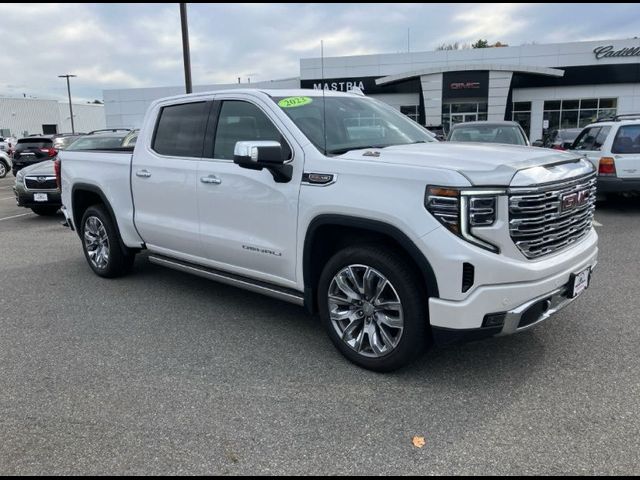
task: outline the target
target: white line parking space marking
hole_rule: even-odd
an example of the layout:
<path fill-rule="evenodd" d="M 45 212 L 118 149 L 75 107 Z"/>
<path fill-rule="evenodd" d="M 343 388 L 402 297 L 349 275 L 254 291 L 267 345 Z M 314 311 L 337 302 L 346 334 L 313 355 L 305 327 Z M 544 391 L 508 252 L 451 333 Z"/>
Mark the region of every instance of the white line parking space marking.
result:
<path fill-rule="evenodd" d="M 0 198 L 0 200 L 5 200 L 14 199 L 15 201 L 15 196 L 11 196 L 13 197 L 8 197 Z"/>
<path fill-rule="evenodd" d="M 599 222 L 595 220 L 593 220 L 593 225 L 597 227 L 601 227 L 604 225 Z"/>
<path fill-rule="evenodd" d="M 31 212 L 27 212 L 29 213 L 20 214 L 7 217 L 1 218 L 0 217 L 0 221 L 7 220 L 24 216 L 29 215 L 33 215 L 33 213 Z"/>

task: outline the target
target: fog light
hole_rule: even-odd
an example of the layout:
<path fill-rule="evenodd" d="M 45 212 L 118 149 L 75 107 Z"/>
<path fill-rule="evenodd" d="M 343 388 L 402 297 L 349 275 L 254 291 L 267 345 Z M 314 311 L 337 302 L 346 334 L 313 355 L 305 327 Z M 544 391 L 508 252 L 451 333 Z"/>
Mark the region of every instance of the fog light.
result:
<path fill-rule="evenodd" d="M 493 327 L 502 326 L 506 317 L 506 313 L 499 313 L 489 314 L 485 315 L 483 320 L 482 327 Z"/>

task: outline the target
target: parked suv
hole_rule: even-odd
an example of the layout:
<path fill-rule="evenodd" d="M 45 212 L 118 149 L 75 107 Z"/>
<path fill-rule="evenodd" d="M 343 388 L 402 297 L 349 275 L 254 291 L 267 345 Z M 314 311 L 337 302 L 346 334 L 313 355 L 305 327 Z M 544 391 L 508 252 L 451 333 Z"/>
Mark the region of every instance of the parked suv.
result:
<path fill-rule="evenodd" d="M 57 213 L 61 206 L 61 197 L 56 178 L 53 160 L 45 161 L 25 167 L 17 172 L 14 189 L 17 205 L 23 207 L 31 209 L 35 214 L 46 216 L 53 215 Z"/>
<path fill-rule="evenodd" d="M 407 364 L 433 341 L 440 344 L 514 333 L 533 327 L 576 299 L 588 286 L 597 258 L 597 235 L 593 227 L 595 167 L 580 156 L 553 150 L 510 145 L 438 142 L 425 129 L 387 104 L 356 94 L 307 90 L 254 90 L 246 89 L 184 95 L 153 101 L 142 125 L 135 149 L 88 151 L 67 149 L 59 154 L 64 214 L 70 227 L 77 231 L 89 267 L 100 277 L 117 277 L 130 272 L 136 253 L 146 248 L 154 263 L 288 301 L 318 313 L 333 343 L 348 359 L 365 368 L 386 372 Z"/>
<path fill-rule="evenodd" d="M 53 138 L 44 136 L 33 136 L 20 139 L 17 141 L 13 155 L 13 165 L 12 169 L 14 176 L 23 168 L 43 161 L 50 160 L 57 155 L 57 151 L 53 145 Z"/>
<path fill-rule="evenodd" d="M 586 126 L 576 139 L 571 147 L 572 152 L 586 156 L 598 169 L 598 194 L 605 195 L 611 193 L 640 193 L 640 114 L 627 114 L 616 116 L 612 119 L 594 123 Z"/>

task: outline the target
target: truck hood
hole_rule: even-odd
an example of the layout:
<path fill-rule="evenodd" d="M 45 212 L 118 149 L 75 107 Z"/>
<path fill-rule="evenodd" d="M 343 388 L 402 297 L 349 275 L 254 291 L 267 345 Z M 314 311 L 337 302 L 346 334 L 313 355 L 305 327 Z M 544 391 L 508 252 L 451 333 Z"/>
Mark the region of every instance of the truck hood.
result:
<path fill-rule="evenodd" d="M 23 168 L 24 175 L 44 175 L 51 176 L 55 175 L 54 166 L 54 162 L 51 160 L 46 160 Z"/>
<path fill-rule="evenodd" d="M 456 171 L 467 178 L 472 185 L 481 186 L 509 186 L 515 174 L 519 171 L 534 167 L 542 167 L 576 161 L 581 157 L 575 154 L 541 148 L 522 146 L 476 143 L 435 142 L 392 146 L 379 149 L 373 148 L 349 151 L 340 158 L 372 161 L 411 166 L 422 166 Z"/>

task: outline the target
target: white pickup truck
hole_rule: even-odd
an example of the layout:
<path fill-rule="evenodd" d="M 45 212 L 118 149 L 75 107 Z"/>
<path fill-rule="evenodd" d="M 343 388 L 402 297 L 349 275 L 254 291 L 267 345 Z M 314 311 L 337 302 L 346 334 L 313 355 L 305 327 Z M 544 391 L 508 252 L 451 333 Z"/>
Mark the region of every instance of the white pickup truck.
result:
<path fill-rule="evenodd" d="M 61 181 L 63 208 L 69 226 L 78 232 L 89 266 L 101 277 L 116 277 L 129 272 L 136 253 L 146 249 L 152 262 L 292 302 L 318 313 L 336 347 L 352 362 L 372 370 L 389 371 L 405 365 L 433 342 L 442 344 L 518 332 L 538 324 L 582 294 L 597 262 L 597 236 L 593 228 L 596 173 L 591 163 L 573 154 L 532 147 L 439 143 L 426 130 L 387 105 L 358 94 L 301 90 L 233 90 L 180 96 L 158 100 L 149 109 L 133 151 L 62 151 L 57 168 Z"/>

